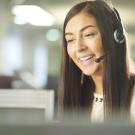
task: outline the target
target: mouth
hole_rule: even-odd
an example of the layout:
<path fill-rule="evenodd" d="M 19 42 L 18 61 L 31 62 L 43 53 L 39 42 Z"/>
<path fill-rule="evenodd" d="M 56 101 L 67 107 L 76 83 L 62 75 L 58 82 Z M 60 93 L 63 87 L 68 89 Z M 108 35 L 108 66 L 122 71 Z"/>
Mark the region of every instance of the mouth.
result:
<path fill-rule="evenodd" d="M 94 61 L 95 57 L 95 55 L 93 54 L 89 54 L 91 55 L 81 56 L 83 57 L 78 57 L 79 61 L 84 65 L 85 65 L 89 64 Z"/>

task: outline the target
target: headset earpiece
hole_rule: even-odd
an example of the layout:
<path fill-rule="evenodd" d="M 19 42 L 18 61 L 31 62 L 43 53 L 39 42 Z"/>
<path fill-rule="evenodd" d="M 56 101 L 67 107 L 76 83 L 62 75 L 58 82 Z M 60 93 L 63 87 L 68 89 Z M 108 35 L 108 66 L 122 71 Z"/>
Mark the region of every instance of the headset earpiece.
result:
<path fill-rule="evenodd" d="M 114 8 L 115 16 L 117 17 L 117 21 L 116 28 L 114 32 L 114 38 L 117 43 L 120 44 L 124 43 L 125 39 L 123 31 L 123 25 L 122 27 L 121 19 L 117 10 Z"/>
<path fill-rule="evenodd" d="M 118 29 L 117 28 L 114 32 L 114 38 L 117 43 L 122 44 L 125 40 L 123 33 Z"/>

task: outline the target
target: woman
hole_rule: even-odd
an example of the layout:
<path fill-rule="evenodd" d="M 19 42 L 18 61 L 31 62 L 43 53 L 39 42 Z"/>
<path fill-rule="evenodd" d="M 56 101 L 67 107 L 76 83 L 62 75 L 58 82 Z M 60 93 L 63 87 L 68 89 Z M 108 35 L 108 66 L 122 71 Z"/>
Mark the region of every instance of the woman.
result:
<path fill-rule="evenodd" d="M 89 113 L 91 121 L 100 121 L 107 120 L 111 118 L 117 114 L 122 117 L 128 117 L 131 112 L 131 108 L 134 82 L 134 74 L 132 71 L 129 61 L 126 44 L 126 38 L 118 11 L 114 8 L 111 4 L 101 0 L 97 0 L 93 1 L 86 1 L 78 4 L 71 8 L 65 19 L 63 30 L 63 42 L 61 74 L 59 95 L 58 100 L 59 110 L 65 114 L 65 112 L 69 112 L 72 114 L 85 111 Z"/>

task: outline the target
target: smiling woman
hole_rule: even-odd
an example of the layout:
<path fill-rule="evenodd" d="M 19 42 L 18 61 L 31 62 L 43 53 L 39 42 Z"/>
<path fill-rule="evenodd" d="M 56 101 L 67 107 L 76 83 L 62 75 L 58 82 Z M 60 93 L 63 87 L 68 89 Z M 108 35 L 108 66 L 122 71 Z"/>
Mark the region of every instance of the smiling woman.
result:
<path fill-rule="evenodd" d="M 85 12 L 81 12 L 70 20 L 67 25 L 65 31 L 66 38 L 67 44 L 67 50 L 70 57 L 74 62 L 83 72 L 84 73 L 89 76 L 91 75 L 92 76 L 98 72 L 98 74 L 101 74 L 102 71 L 101 64 L 100 62 L 99 64 L 95 63 L 96 56 L 97 57 L 99 57 L 103 55 L 102 42 L 101 35 L 98 26 L 97 26 L 95 18 L 91 15 L 86 14 Z M 76 24 L 76 27 L 74 27 L 74 24 Z"/>
<path fill-rule="evenodd" d="M 121 119 L 125 118 L 129 118 L 131 115 L 135 117 L 133 106 L 134 99 L 133 95 L 133 91 L 135 80 L 134 72 L 131 68 L 131 64 L 128 57 L 127 50 L 126 36 L 124 30 L 118 11 L 113 7 L 113 5 L 102 0 L 97 0 L 93 1 L 88 1 L 80 3 L 71 8 L 65 19 L 63 30 L 62 62 L 61 69 L 61 75 L 59 89 L 58 102 L 58 106 L 59 112 L 62 112 L 63 116 L 68 112 L 73 116 L 77 115 L 78 117 L 81 112 L 87 112 L 88 116 L 92 122 L 97 122 L 107 120 L 114 117 L 117 114 Z"/>

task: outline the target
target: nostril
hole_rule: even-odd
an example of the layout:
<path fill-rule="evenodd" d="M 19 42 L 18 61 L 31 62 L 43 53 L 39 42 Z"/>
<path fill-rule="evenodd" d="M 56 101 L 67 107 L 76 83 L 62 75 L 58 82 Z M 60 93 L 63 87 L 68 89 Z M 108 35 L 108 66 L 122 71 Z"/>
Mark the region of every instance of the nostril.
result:
<path fill-rule="evenodd" d="M 83 45 L 81 45 L 77 47 L 77 51 L 80 52 L 87 50 L 87 46 Z"/>

